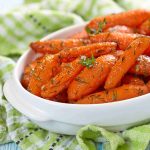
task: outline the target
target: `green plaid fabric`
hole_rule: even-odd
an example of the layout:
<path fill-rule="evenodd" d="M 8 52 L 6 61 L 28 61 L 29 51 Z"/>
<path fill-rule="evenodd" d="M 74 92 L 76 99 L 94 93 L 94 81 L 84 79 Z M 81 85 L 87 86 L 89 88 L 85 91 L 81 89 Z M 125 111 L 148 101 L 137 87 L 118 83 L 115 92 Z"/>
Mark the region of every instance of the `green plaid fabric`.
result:
<path fill-rule="evenodd" d="M 95 150 L 99 148 L 99 143 L 103 143 L 103 150 L 145 150 L 150 140 L 150 124 L 141 126 L 125 131 L 121 134 L 122 133 L 113 133 L 106 130 L 97 126 L 89 125 L 80 129 L 76 136 L 71 136 L 61 135 L 49 132 L 40 128 L 35 124 L 32 123 L 29 119 L 19 112 L 8 103 L 3 94 L 2 88 L 4 83 L 11 75 L 13 69 L 16 63 L 11 59 L 18 58 L 28 47 L 28 45 L 31 41 L 38 40 L 47 34 L 48 34 L 61 28 L 74 24 L 81 23 L 85 20 L 87 20 L 95 16 L 103 15 L 124 11 L 125 2 L 121 4 L 118 0 L 120 6 L 112 0 L 78 0 L 74 1 L 66 0 L 32 0 L 33 4 L 29 4 L 32 1 L 26 0 L 26 4 L 10 12 L 4 13 L 0 13 L 0 42 L 1 40 L 0 49 L 0 117 L 0 142 L 1 144 L 13 141 L 23 150 L 91 150 Z"/>

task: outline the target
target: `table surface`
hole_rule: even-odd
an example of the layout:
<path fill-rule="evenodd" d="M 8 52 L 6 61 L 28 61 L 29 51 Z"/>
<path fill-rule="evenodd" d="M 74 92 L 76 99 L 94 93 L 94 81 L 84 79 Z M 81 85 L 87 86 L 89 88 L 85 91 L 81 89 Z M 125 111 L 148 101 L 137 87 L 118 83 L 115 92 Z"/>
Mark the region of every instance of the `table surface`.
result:
<path fill-rule="evenodd" d="M 20 150 L 15 143 L 10 143 L 6 144 L 0 145 L 0 150 Z"/>

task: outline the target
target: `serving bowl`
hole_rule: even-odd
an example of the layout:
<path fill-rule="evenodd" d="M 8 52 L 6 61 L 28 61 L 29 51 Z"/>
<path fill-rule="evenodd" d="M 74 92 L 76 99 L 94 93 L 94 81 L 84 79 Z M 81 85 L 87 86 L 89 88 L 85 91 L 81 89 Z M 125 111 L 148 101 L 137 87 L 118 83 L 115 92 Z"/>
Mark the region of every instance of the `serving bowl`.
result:
<path fill-rule="evenodd" d="M 76 104 L 68 104 L 56 102 L 44 99 L 39 97 L 32 94 L 22 87 L 20 80 L 23 72 L 26 65 L 30 63 L 36 56 L 35 52 L 29 49 L 18 61 L 13 73 L 13 76 L 5 83 L 4 88 L 4 92 L 5 96 L 10 103 L 19 111 L 25 115 L 32 121 L 41 127 L 47 130 L 58 133 L 71 135 L 75 135 L 78 130 L 83 126 L 90 124 L 92 124 L 100 126 L 113 131 L 120 131 L 131 127 L 137 125 L 150 121 L 150 94 L 148 94 L 141 96 L 122 101 L 100 104 L 93 104 L 89 105 L 85 104 L 84 105 Z M 57 38 L 65 38 L 69 37 L 77 32 L 81 31 L 84 28 L 85 24 L 76 25 L 62 29 L 54 33 L 50 34 L 41 40 L 45 40 Z"/>

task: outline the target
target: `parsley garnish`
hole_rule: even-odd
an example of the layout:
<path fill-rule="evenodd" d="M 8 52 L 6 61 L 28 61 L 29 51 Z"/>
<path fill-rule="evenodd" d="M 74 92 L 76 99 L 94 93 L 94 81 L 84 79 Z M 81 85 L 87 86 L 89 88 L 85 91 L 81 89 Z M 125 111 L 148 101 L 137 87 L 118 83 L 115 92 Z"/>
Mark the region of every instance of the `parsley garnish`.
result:
<path fill-rule="evenodd" d="M 113 101 L 117 100 L 117 91 L 113 91 L 112 99 Z"/>
<path fill-rule="evenodd" d="M 87 67 L 88 68 L 92 67 L 93 66 L 95 62 L 95 57 L 94 59 L 93 53 L 91 57 L 92 58 L 88 58 L 85 56 L 81 56 L 81 61 L 80 62 L 82 65 Z"/>
<path fill-rule="evenodd" d="M 86 27 L 86 32 L 90 35 L 94 35 L 102 32 L 103 29 L 107 23 L 105 17 L 104 20 L 101 22 L 99 22 L 97 31 L 96 29 L 91 29 L 93 28 Z"/>

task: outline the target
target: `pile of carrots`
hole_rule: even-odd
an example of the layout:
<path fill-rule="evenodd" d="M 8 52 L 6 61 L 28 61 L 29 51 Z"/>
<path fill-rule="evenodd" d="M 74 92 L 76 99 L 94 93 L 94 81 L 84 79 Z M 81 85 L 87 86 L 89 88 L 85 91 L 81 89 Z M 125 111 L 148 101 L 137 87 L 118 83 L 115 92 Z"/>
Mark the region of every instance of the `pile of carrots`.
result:
<path fill-rule="evenodd" d="M 110 102 L 119 101 L 135 97 L 150 93 L 150 11 L 142 10 L 132 10 L 126 12 L 95 18 L 88 23 L 82 31 L 66 39 L 53 39 L 45 41 L 37 41 L 29 44 L 33 51 L 42 55 L 26 66 L 21 81 L 22 85 L 30 92 L 33 94 L 46 99 L 66 103 L 89 104 L 105 103 Z"/>

